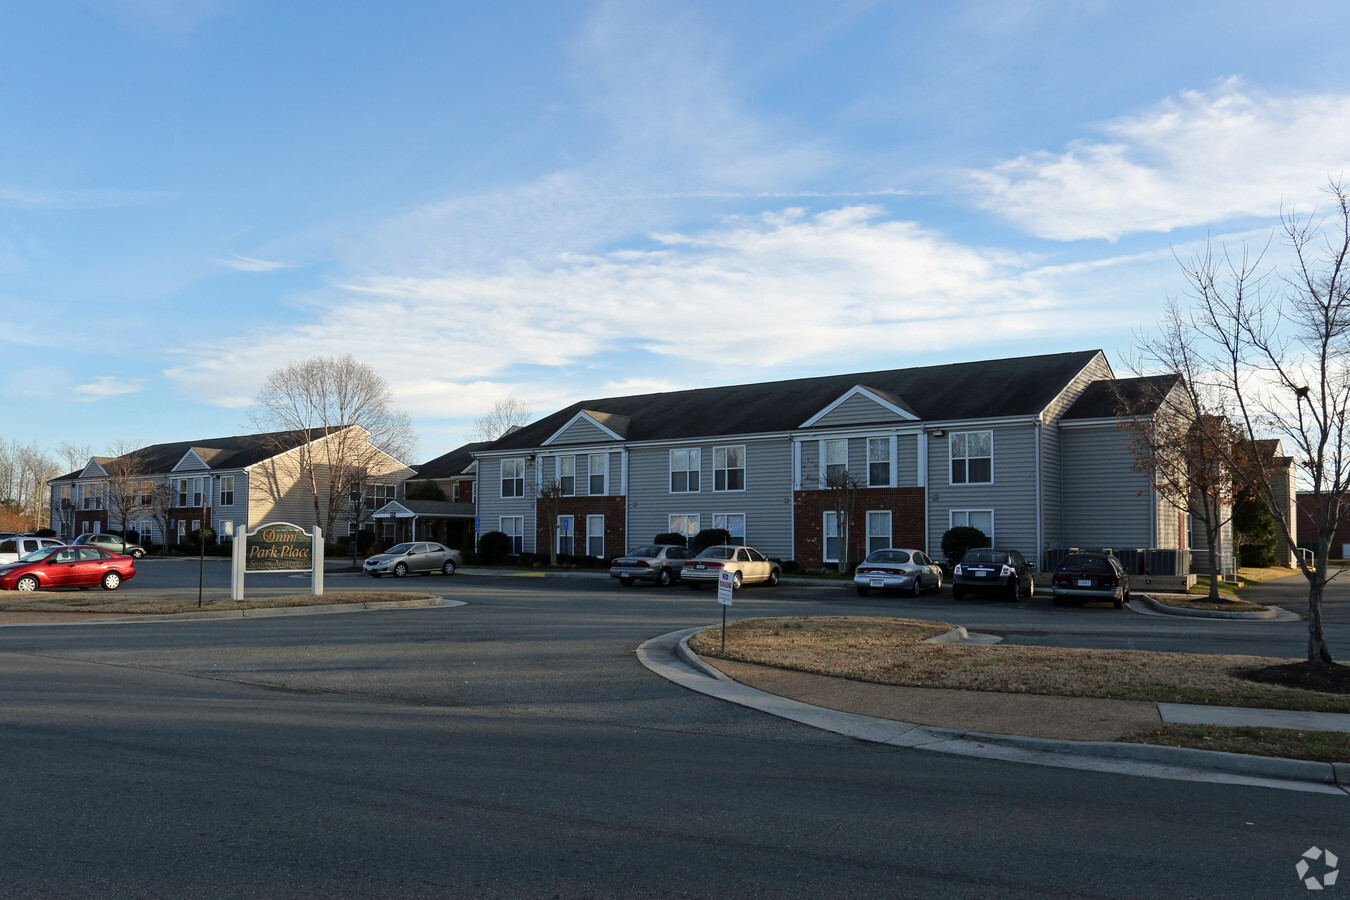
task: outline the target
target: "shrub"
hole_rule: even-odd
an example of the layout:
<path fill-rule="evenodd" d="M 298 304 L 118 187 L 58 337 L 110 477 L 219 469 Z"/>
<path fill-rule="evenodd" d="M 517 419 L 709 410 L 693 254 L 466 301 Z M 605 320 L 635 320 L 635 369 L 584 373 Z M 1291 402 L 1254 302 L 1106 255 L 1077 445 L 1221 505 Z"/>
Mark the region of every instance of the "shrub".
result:
<path fill-rule="evenodd" d="M 798 574 L 801 570 L 800 564 L 794 560 L 786 560 L 781 563 L 782 571 L 785 574 Z"/>
<path fill-rule="evenodd" d="M 967 550 L 974 548 L 986 547 L 990 546 L 989 538 L 979 529 L 971 526 L 956 526 L 944 533 L 941 542 L 942 551 L 949 565 L 954 565 L 959 562 Z"/>
<path fill-rule="evenodd" d="M 482 563 L 489 565 L 499 565 L 505 562 L 510 554 L 512 546 L 512 538 L 502 531 L 490 531 L 483 534 L 479 539 L 477 550 Z"/>
<path fill-rule="evenodd" d="M 731 543 L 731 534 L 725 529 L 710 528 L 699 531 L 694 537 L 692 549 L 697 553 L 709 547 Z"/>
<path fill-rule="evenodd" d="M 1273 548 L 1267 543 L 1244 543 L 1239 545 L 1239 566 L 1253 568 L 1274 566 L 1276 564 L 1277 556 Z"/>
<path fill-rule="evenodd" d="M 668 544 L 680 546 L 687 546 L 686 538 L 683 534 L 670 532 L 668 533 L 657 534 L 654 539 L 654 543 L 661 544 Z"/>

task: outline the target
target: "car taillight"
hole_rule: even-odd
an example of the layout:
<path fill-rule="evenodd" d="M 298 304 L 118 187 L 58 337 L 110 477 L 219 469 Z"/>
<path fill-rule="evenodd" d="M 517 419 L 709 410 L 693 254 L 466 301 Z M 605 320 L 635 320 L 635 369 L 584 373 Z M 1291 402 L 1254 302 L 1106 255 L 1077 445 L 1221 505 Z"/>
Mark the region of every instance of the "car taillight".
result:
<path fill-rule="evenodd" d="M 632 567 L 639 568 L 645 568 L 650 567 L 648 562 L 644 560 L 639 560 L 632 563 Z"/>
<path fill-rule="evenodd" d="M 1014 570 L 1011 566 L 1003 565 L 1000 573 L 1001 577 L 1008 577 L 1014 574 Z"/>
<path fill-rule="evenodd" d="M 961 575 L 963 570 L 961 564 L 957 564 L 954 568 L 954 575 Z"/>
<path fill-rule="evenodd" d="M 1071 580 L 1067 573 L 1055 573 L 1053 580 L 1053 584 L 1069 584 Z"/>
<path fill-rule="evenodd" d="M 1118 578 L 1114 575 L 1103 577 L 1102 582 L 1104 586 L 1117 586 L 1119 582 Z"/>

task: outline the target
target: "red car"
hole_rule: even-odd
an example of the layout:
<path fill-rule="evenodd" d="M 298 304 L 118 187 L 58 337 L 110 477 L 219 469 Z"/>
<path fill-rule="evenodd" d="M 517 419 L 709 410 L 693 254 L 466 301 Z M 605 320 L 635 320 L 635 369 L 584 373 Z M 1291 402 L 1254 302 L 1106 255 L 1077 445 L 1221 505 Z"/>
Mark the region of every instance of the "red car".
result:
<path fill-rule="evenodd" d="M 125 581 L 135 577 L 134 560 L 129 556 L 114 554 L 94 546 L 64 546 L 59 548 L 36 551 L 15 563 L 0 567 L 0 589 L 26 591 L 33 591 L 67 587 L 82 587 L 100 585 L 106 590 L 115 590 Z"/>

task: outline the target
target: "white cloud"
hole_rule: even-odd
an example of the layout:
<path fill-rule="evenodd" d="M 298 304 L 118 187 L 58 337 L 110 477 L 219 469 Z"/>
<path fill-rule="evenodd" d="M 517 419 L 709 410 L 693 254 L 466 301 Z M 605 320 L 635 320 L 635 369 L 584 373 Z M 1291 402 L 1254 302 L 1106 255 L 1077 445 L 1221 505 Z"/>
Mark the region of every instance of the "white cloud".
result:
<path fill-rule="evenodd" d="M 1113 239 L 1135 232 L 1160 232 L 1254 216 L 1276 216 L 1283 203 L 1315 204 L 1326 178 L 1350 170 L 1350 95 L 1324 94 L 1273 96 L 1246 88 L 1236 79 L 1228 79 L 1209 92 L 1188 91 L 1140 115 L 1110 122 L 1102 129 L 1113 139 L 1102 143 L 1076 143 L 1063 153 L 1037 152 L 971 174 L 979 205 L 1037 236 L 1056 240 Z"/>
<path fill-rule="evenodd" d="M 89 402 L 126 394 L 140 392 L 146 379 L 121 379 L 111 376 L 100 376 L 93 379 L 88 383 L 76 386 L 74 390 L 82 402 Z"/>
<path fill-rule="evenodd" d="M 281 262 L 264 260 L 231 254 L 229 258 L 217 258 L 212 260 L 215 264 L 241 272 L 265 272 L 279 269 L 290 268 L 290 264 Z"/>

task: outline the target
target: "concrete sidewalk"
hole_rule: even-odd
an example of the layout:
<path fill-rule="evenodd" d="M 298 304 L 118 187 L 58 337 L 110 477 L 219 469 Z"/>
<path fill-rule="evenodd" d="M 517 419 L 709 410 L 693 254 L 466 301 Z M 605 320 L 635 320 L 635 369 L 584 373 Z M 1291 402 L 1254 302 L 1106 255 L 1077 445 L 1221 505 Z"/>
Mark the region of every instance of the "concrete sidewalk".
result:
<path fill-rule="evenodd" d="M 1332 764 L 1122 742 L 1130 735 L 1170 721 L 1227 725 L 1310 728 L 1312 722 L 1329 730 L 1343 730 L 1349 716 L 1081 698 L 1067 698 L 876 685 L 743 663 L 705 660 L 688 650 L 687 639 L 701 627 L 656 637 L 637 649 L 639 660 L 653 672 L 692 690 L 849 737 L 902 747 L 1060 767 L 1153 777 L 1250 785 L 1319 793 L 1350 794 L 1350 763 Z"/>

